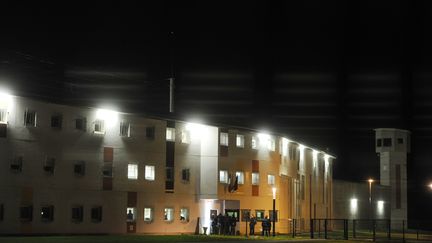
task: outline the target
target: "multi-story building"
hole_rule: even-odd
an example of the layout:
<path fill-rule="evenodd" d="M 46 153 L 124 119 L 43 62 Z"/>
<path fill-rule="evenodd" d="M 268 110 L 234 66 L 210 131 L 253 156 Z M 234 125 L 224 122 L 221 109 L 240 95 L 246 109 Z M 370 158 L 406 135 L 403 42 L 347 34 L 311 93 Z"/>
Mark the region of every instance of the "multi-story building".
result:
<path fill-rule="evenodd" d="M 106 110 L 74 107 L 37 101 L 25 98 L 1 95 L 0 107 L 0 234 L 51 233 L 182 233 L 203 232 L 203 227 L 210 227 L 212 218 L 219 213 L 233 215 L 238 219 L 237 228 L 242 233 L 246 230 L 245 221 L 249 215 L 255 215 L 259 219 L 272 215 L 273 187 L 276 191 L 276 232 L 290 232 L 291 219 L 298 219 L 298 227 L 308 227 L 308 218 L 330 218 L 332 214 L 332 156 L 284 137 L 250 130 L 144 117 Z M 257 232 L 261 228 L 258 223 Z"/>

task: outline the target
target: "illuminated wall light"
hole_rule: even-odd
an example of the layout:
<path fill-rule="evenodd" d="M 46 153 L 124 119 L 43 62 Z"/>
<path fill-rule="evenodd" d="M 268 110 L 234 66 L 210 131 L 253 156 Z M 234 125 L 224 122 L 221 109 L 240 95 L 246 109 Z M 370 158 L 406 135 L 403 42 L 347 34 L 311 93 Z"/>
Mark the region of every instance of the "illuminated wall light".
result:
<path fill-rule="evenodd" d="M 315 150 L 313 150 L 313 167 L 316 168 L 318 163 L 318 156 L 319 152 Z"/>
<path fill-rule="evenodd" d="M 12 105 L 13 104 L 12 97 L 9 93 L 2 91 L 0 91 L 0 108 L 7 109 L 9 109 Z"/>
<path fill-rule="evenodd" d="M 304 167 L 305 153 L 305 148 L 307 147 L 301 144 L 299 144 L 300 156 L 300 167 L 303 171 Z"/>
<path fill-rule="evenodd" d="M 356 215 L 358 211 L 358 199 L 356 198 L 351 198 L 350 201 L 350 211 L 351 215 Z"/>
<path fill-rule="evenodd" d="M 202 226 L 208 228 L 207 233 L 208 235 L 210 232 L 211 220 L 210 215 L 209 213 L 212 208 L 213 203 L 214 205 L 214 200 L 208 199 L 204 199 L 204 209 L 203 221 Z"/>
<path fill-rule="evenodd" d="M 118 112 L 112 110 L 102 109 L 98 109 L 96 112 L 96 119 L 99 119 L 104 121 L 107 128 L 110 128 L 116 125 L 118 121 Z"/>
<path fill-rule="evenodd" d="M 206 130 L 207 132 L 206 126 L 201 124 L 197 123 L 190 122 L 185 125 L 185 129 L 188 131 L 189 131 L 191 139 L 198 139 L 202 137 L 202 136 L 206 136 Z"/>
<path fill-rule="evenodd" d="M 262 147 L 268 147 L 270 140 L 270 135 L 266 133 L 260 133 L 258 134 L 258 138 L 259 146 Z"/>
<path fill-rule="evenodd" d="M 377 202 L 377 214 L 381 216 L 382 215 L 384 215 L 384 201 L 380 200 L 378 201 Z"/>
<path fill-rule="evenodd" d="M 288 156 L 288 148 L 289 140 L 285 138 L 282 138 L 282 155 L 284 156 Z"/>
<path fill-rule="evenodd" d="M 325 168 L 324 166 L 325 172 L 326 173 L 328 173 L 329 169 L 329 165 L 330 157 L 328 154 L 325 154 L 324 156 Z"/>

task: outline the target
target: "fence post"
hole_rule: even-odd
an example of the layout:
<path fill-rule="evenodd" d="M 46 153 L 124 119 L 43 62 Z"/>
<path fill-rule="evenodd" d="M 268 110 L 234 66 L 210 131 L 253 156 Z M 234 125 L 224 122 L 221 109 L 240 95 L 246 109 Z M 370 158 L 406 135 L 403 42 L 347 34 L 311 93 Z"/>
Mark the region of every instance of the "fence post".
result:
<path fill-rule="evenodd" d="M 329 220 L 325 219 L 324 224 L 324 232 L 325 230 L 324 238 L 327 239 L 327 225 L 328 221 Z"/>
<path fill-rule="evenodd" d="M 402 220 L 402 230 L 403 238 L 402 242 L 405 243 L 405 220 Z"/>
<path fill-rule="evenodd" d="M 353 223 L 353 238 L 356 238 L 356 221 L 354 218 Z"/>
<path fill-rule="evenodd" d="M 292 222 L 292 238 L 295 238 L 295 232 L 296 228 L 295 223 L 296 225 L 296 219 L 293 219 Z"/>
<path fill-rule="evenodd" d="M 246 229 L 245 233 L 246 231 L 245 235 L 247 239 L 248 236 L 248 222 L 246 218 L 245 223 Z"/>
<path fill-rule="evenodd" d="M 387 221 L 387 236 L 388 240 L 391 240 L 391 221 L 389 218 Z"/>
<path fill-rule="evenodd" d="M 313 239 L 314 237 L 314 220 L 312 219 L 310 219 L 310 238 Z"/>
<path fill-rule="evenodd" d="M 348 240 L 348 220 L 346 219 L 343 220 L 344 226 L 344 239 L 347 240 Z"/>
<path fill-rule="evenodd" d="M 373 234 L 373 240 L 375 243 L 376 239 L 376 220 L 374 219 L 372 220 Z"/>
<path fill-rule="evenodd" d="M 318 219 L 318 228 L 319 238 L 321 238 L 321 219 Z"/>

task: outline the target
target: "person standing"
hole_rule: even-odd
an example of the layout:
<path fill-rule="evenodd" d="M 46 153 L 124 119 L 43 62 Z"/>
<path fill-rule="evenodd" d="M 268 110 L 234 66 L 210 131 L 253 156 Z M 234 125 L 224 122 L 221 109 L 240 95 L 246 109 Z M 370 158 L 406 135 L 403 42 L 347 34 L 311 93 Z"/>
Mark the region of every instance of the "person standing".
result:
<path fill-rule="evenodd" d="M 255 230 L 255 226 L 257 222 L 255 217 L 252 215 L 252 218 L 251 216 L 249 225 L 250 229 L 250 235 L 254 235 L 255 233 L 254 228 Z"/>

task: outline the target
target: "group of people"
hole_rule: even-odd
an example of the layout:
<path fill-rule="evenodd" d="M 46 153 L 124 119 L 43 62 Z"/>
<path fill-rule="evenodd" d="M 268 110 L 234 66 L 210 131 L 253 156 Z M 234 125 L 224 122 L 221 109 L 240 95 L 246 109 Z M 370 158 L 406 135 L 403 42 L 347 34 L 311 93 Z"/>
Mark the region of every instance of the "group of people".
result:
<path fill-rule="evenodd" d="M 265 216 L 265 218 L 261 220 L 262 231 L 261 235 L 264 236 L 270 236 L 271 226 L 272 228 L 271 222 L 268 217 L 269 216 Z M 249 235 L 255 235 L 255 226 L 257 223 L 257 219 L 252 214 L 252 217 L 250 217 L 249 227 L 250 229 Z"/>
<path fill-rule="evenodd" d="M 212 219 L 211 228 L 211 234 L 226 235 L 235 235 L 236 233 L 236 229 L 235 231 L 237 219 L 233 216 L 226 215 L 222 215 L 221 213 Z"/>

